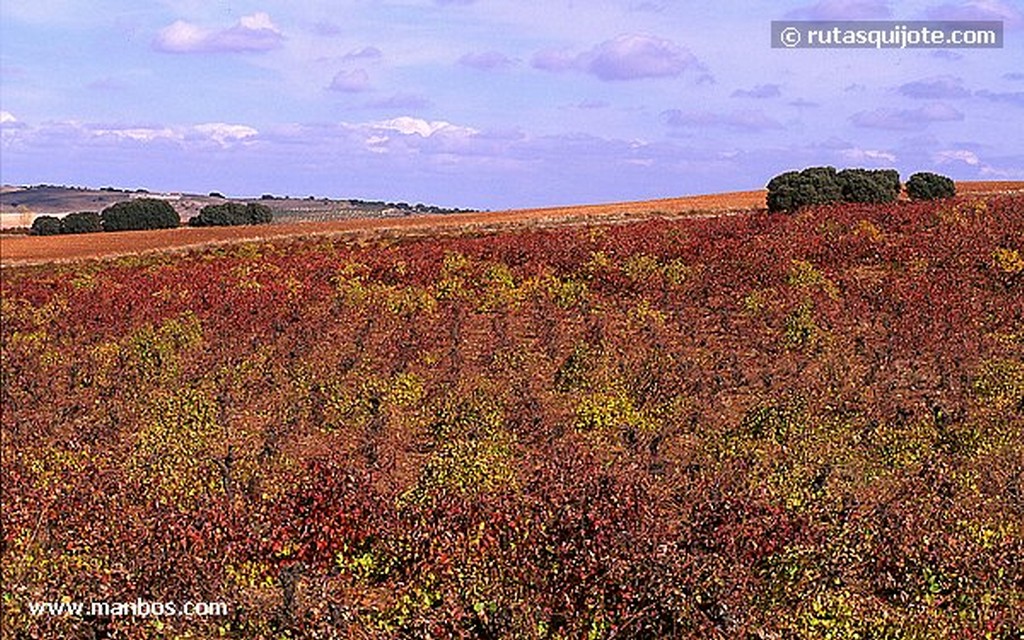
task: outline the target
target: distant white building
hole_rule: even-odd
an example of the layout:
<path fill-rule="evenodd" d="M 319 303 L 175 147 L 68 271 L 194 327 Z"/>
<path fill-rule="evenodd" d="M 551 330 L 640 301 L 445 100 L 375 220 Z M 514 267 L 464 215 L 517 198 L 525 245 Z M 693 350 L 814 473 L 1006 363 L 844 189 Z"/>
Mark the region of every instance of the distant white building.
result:
<path fill-rule="evenodd" d="M 135 192 L 128 195 L 132 200 L 145 198 L 162 200 L 170 202 L 177 202 L 181 200 L 184 194 L 180 193 L 151 193 L 147 192 L 141 193 Z"/>

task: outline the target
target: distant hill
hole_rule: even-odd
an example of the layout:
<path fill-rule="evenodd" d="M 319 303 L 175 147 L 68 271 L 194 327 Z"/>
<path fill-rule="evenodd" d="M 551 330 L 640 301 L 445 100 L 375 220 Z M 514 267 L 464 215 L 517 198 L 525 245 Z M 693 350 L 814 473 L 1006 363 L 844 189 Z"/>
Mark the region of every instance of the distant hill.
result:
<path fill-rule="evenodd" d="M 19 186 L 4 185 L 0 191 L 0 228 L 7 229 L 31 226 L 33 220 L 40 215 L 61 215 L 81 211 L 100 211 L 115 203 L 143 197 L 168 200 L 185 222 L 205 206 L 229 201 L 246 202 L 258 201 L 271 207 L 276 222 L 330 221 L 356 218 L 397 217 L 419 214 L 439 214 L 469 211 L 429 205 L 400 202 L 370 201 L 355 199 L 299 198 L 264 195 L 257 198 L 226 198 L 214 193 L 207 195 L 173 192 L 151 192 L 145 189 L 129 190 L 110 187 L 94 188 L 53 185 Z"/>

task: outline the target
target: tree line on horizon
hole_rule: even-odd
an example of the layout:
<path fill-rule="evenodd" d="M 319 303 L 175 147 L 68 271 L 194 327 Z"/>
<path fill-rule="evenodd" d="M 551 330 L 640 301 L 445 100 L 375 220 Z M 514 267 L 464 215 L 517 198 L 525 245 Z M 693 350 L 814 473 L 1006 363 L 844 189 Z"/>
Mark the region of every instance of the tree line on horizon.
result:
<path fill-rule="evenodd" d="M 69 214 L 61 218 L 49 215 L 40 216 L 33 221 L 30 234 L 42 236 L 101 232 L 177 228 L 181 223 L 180 216 L 168 202 L 153 198 L 140 198 L 134 200 L 116 203 L 99 212 L 78 212 Z M 267 224 L 273 221 L 273 211 L 265 204 L 228 202 L 204 207 L 188 221 L 188 226 L 228 226 L 258 224 Z"/>

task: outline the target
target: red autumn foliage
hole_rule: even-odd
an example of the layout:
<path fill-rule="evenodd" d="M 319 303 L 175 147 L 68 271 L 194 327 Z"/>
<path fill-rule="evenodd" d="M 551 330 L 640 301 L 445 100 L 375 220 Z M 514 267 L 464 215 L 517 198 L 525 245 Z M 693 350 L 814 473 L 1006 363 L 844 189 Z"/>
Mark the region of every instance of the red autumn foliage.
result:
<path fill-rule="evenodd" d="M 830 206 L 779 217 L 756 211 L 722 217 L 368 243 L 286 240 L 92 263 L 6 269 L 2 285 L 2 398 L 3 637 L 150 637 L 189 633 L 199 637 L 730 638 L 1014 638 L 1024 626 L 1024 197 L 998 196 L 941 202 Z M 65 598 L 80 601 L 225 601 L 230 615 L 205 618 L 51 617 L 30 615 L 28 604 Z"/>

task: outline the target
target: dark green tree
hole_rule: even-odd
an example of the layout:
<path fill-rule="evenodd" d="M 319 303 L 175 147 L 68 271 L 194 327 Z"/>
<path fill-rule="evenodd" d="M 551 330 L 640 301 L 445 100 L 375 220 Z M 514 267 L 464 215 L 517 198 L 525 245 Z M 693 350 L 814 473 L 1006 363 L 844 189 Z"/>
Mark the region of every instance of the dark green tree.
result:
<path fill-rule="evenodd" d="M 835 167 L 812 167 L 799 171 L 789 171 L 774 177 L 767 185 L 767 203 L 769 211 L 794 211 L 802 207 L 839 201 L 842 197 L 842 191 Z"/>
<path fill-rule="evenodd" d="M 841 188 L 843 201 L 850 202 L 878 203 L 891 202 L 897 199 L 900 189 L 899 175 L 897 171 L 889 170 L 845 169 L 836 174 Z"/>
<path fill-rule="evenodd" d="M 896 169 L 881 169 L 872 171 L 876 178 L 885 182 L 894 194 L 894 199 L 898 197 L 902 189 L 902 185 L 899 173 Z"/>
<path fill-rule="evenodd" d="M 80 212 L 69 214 L 63 218 L 62 223 L 63 229 L 62 233 L 74 234 L 99 232 L 103 230 L 100 214 L 93 212 Z"/>
<path fill-rule="evenodd" d="M 52 235 L 57 235 L 62 233 L 62 227 L 61 220 L 55 216 L 43 215 L 34 219 L 30 230 L 31 235 L 45 236 Z"/>
<path fill-rule="evenodd" d="M 919 172 L 910 176 L 906 185 L 908 196 L 914 200 L 932 200 L 952 197 L 956 195 L 956 188 L 953 180 L 945 176 L 928 172 Z"/>
<path fill-rule="evenodd" d="M 149 198 L 140 198 L 116 203 L 104 209 L 101 215 L 102 226 L 104 231 L 140 230 L 150 229 L 173 228 L 180 226 L 180 217 L 171 205 L 164 200 Z"/>
<path fill-rule="evenodd" d="M 249 203 L 246 208 L 247 215 L 249 219 L 249 224 L 267 224 L 273 221 L 273 214 L 271 208 L 265 205 L 257 203 Z"/>
<path fill-rule="evenodd" d="M 224 204 L 210 205 L 202 208 L 199 214 L 191 218 L 188 224 L 195 227 L 212 226 L 231 226 L 255 224 L 263 224 L 271 222 L 273 217 L 271 209 L 265 205 L 257 203 L 244 204 L 237 202 L 229 202 Z"/>

